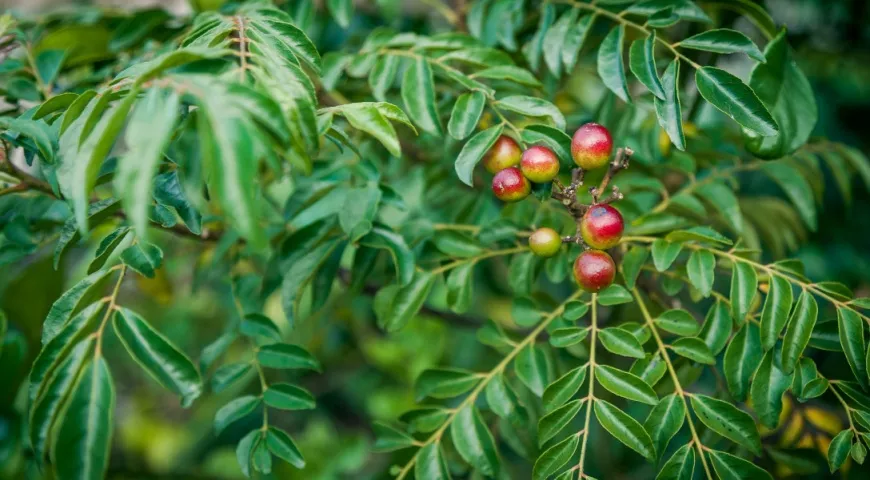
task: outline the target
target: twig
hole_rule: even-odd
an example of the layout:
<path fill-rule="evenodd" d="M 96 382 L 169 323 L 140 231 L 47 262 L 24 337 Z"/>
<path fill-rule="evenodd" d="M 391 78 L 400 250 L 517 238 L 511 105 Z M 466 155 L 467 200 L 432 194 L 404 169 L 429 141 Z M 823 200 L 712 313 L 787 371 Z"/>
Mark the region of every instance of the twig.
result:
<path fill-rule="evenodd" d="M 592 187 L 589 191 L 592 196 L 592 200 L 593 204 L 604 203 L 608 203 L 622 198 L 622 195 L 615 186 L 612 192 L 611 198 L 603 202 L 599 202 L 599 198 L 606 189 L 613 177 L 621 170 L 628 168 L 631 155 L 633 154 L 633 150 L 627 147 L 619 148 L 606 173 L 598 187 Z"/>

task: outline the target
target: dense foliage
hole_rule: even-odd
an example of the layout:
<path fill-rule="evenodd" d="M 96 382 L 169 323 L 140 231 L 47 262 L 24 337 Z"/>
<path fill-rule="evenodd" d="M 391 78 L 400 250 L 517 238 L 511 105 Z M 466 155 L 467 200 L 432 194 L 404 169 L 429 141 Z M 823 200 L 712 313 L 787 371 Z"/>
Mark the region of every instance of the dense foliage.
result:
<path fill-rule="evenodd" d="M 0 17 L 0 86 L 6 101 L 0 120 L 0 270 L 5 278 L 33 275 L 44 300 L 0 313 L 3 419 L 0 431 L 0 473 L 38 478 L 94 479 L 137 472 L 323 478 L 560 478 L 756 479 L 860 469 L 870 445 L 870 353 L 866 336 L 870 302 L 839 282 L 807 278 L 802 262 L 788 258 L 819 225 L 828 176 L 847 205 L 856 183 L 870 190 L 870 162 L 856 148 L 812 136 L 819 114 L 814 93 L 788 42 L 787 35 L 757 3 L 678 0 L 526 0 L 424 1 L 438 18 L 421 25 L 393 19 L 400 3 L 385 1 L 360 14 L 350 0 L 327 0 L 322 12 L 310 2 L 240 2 L 178 19 L 159 9 L 132 13 L 83 8 L 36 18 Z M 164 411 L 188 433 L 167 462 L 135 458 L 130 420 L 141 407 Z M 613 148 L 585 152 L 573 132 L 593 120 L 610 131 Z M 580 273 L 580 253 L 613 260 L 617 278 L 591 281 Z M 795 410 L 807 425 L 818 414 L 834 418 L 801 441 L 784 442 Z M 596 210 L 620 217 L 618 234 L 599 238 L 586 214 Z M 507 191 L 497 178 L 507 166 L 523 188 Z M 521 160 L 515 148 L 536 154 L 547 171 Z M 230 445 L 233 459 L 202 460 Z M 841 369 L 816 366 L 834 355 Z"/>

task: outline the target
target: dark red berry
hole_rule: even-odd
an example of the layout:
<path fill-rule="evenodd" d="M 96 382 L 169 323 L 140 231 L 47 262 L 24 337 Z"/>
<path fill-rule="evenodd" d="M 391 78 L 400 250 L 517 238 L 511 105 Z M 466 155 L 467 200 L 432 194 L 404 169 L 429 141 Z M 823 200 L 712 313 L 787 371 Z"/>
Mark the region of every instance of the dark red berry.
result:
<path fill-rule="evenodd" d="M 589 292 L 597 292 L 613 283 L 615 275 L 615 265 L 610 255 L 604 251 L 596 250 L 587 250 L 580 254 L 575 261 L 573 269 L 575 278 L 580 287 Z"/>
<path fill-rule="evenodd" d="M 591 247 L 597 249 L 605 249 L 610 248 L 618 244 L 624 229 L 624 224 L 623 217 L 617 209 L 607 204 L 602 204 L 598 205 L 593 205 L 584 215 L 581 221 L 581 235 L 585 243 Z"/>
<path fill-rule="evenodd" d="M 531 185 L 529 181 L 517 167 L 510 167 L 500 171 L 494 176 L 492 184 L 492 189 L 496 197 L 505 202 L 516 202 L 528 196 L 531 190 Z"/>

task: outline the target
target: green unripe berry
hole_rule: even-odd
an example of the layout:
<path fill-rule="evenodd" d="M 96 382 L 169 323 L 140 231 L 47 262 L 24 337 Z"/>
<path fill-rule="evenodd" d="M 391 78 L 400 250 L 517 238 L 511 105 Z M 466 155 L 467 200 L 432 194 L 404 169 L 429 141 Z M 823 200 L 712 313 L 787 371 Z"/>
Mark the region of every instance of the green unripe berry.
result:
<path fill-rule="evenodd" d="M 552 257 L 558 253 L 562 244 L 562 240 L 558 232 L 551 228 L 543 227 L 534 231 L 529 238 L 529 246 L 532 252 L 537 255 L 543 257 Z"/>

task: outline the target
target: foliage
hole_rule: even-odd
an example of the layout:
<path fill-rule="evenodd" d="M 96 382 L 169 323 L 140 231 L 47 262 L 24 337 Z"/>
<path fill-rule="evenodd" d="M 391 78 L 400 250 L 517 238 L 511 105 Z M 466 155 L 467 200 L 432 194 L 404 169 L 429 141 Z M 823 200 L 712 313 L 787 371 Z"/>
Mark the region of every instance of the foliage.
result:
<path fill-rule="evenodd" d="M 0 117 L 0 264 L 5 272 L 35 272 L 43 278 L 72 270 L 73 285 L 53 296 L 27 356 L 26 322 L 0 312 L 3 365 L 25 365 L 26 377 L 8 381 L 14 434 L 0 438 L 11 469 L 65 478 L 100 479 L 111 469 L 128 382 L 148 377 L 212 424 L 191 423 L 197 434 L 232 443 L 240 472 L 249 478 L 303 468 L 302 478 L 391 475 L 397 478 L 611 478 L 618 464 L 642 479 L 758 478 L 819 471 L 819 463 L 770 439 L 792 411 L 829 401 L 847 421 L 817 442 L 831 472 L 863 461 L 870 442 L 870 356 L 865 333 L 870 301 L 839 282 L 808 279 L 801 261 L 788 258 L 819 226 L 828 175 L 847 206 L 856 182 L 870 190 L 870 162 L 855 148 L 812 136 L 819 115 L 814 94 L 789 45 L 787 33 L 755 2 L 476 0 L 459 9 L 431 0 L 441 19 L 414 30 L 390 19 L 390 2 L 384 2 L 371 29 L 351 1 L 327 1 L 321 13 L 309 2 L 243 2 L 177 19 L 158 9 L 127 14 L 84 8 L 43 17 L 0 19 L 0 85 L 9 105 Z M 501 204 L 484 188 L 490 177 L 477 165 L 501 135 L 551 149 L 561 160 L 562 176 L 517 204 Z M 598 203 L 608 189 L 626 220 L 626 234 L 611 252 L 621 273 L 616 283 L 597 293 L 583 293 L 569 277 L 570 266 L 583 247 L 577 228 L 586 202 Z M 384 383 L 379 399 L 400 388 L 388 407 L 364 417 L 377 453 L 366 470 L 354 465 L 352 436 L 317 447 L 305 425 L 320 420 L 296 410 L 323 412 L 339 423 L 333 393 L 373 383 Z M 607 126 L 620 149 L 607 171 L 573 170 L 570 132 L 589 119 Z M 176 271 L 192 306 L 199 294 L 215 302 L 212 321 L 205 330 L 183 315 L 163 316 L 153 290 Z M 529 229 L 550 226 L 569 239 L 556 256 L 544 260 L 528 251 Z M 719 58 L 733 53 L 752 65 L 744 79 Z M 729 28 L 734 16 L 751 21 L 752 31 Z M 845 369 L 824 368 L 827 355 L 837 355 Z M 59 272 L 38 270 L 44 258 Z M 353 343 L 353 356 L 335 345 Z"/>

